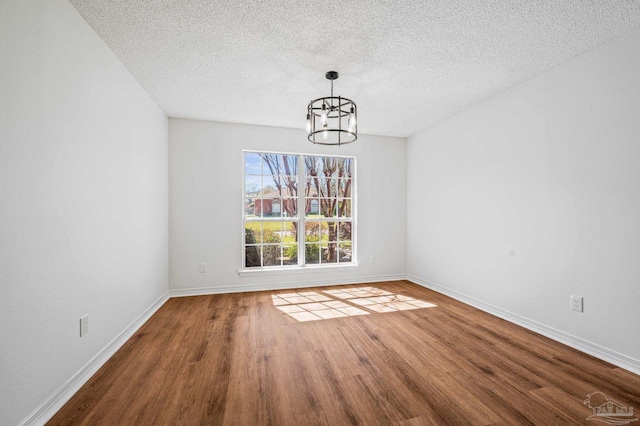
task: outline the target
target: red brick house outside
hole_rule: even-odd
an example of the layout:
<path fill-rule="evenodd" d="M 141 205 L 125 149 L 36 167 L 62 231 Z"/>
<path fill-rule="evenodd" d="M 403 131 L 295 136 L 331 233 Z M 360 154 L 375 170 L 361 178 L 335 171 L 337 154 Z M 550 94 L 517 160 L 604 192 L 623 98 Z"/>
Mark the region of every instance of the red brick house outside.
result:
<path fill-rule="evenodd" d="M 254 214 L 257 216 L 273 216 L 277 217 L 288 210 L 291 211 L 295 211 L 295 205 L 298 201 L 294 198 L 275 198 L 280 195 L 276 192 L 266 194 L 262 195 L 269 198 L 255 198 L 254 203 Z M 307 202 L 306 210 L 306 214 L 319 214 L 319 200 L 315 199 L 312 199 Z"/>
<path fill-rule="evenodd" d="M 257 198 L 254 202 L 255 215 L 260 216 L 280 216 L 282 212 L 287 212 L 287 207 L 291 207 L 289 211 L 294 211 L 295 207 L 294 206 L 297 201 L 296 199 L 265 198 Z M 312 199 L 307 203 L 306 214 L 319 214 L 319 201 L 316 199 Z"/>

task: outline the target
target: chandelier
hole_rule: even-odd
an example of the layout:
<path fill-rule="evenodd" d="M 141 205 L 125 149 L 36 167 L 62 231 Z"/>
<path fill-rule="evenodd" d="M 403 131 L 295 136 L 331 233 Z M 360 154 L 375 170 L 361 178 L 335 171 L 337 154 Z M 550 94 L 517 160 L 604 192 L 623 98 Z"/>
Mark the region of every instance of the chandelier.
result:
<path fill-rule="evenodd" d="M 353 142 L 357 139 L 357 106 L 352 100 L 338 96 L 334 96 L 333 91 L 333 83 L 339 76 L 338 72 L 329 70 L 326 74 L 326 78 L 331 81 L 331 96 L 319 98 L 312 101 L 308 104 L 306 120 L 306 130 L 308 134 L 308 140 L 314 144 L 329 145 L 341 145 Z"/>

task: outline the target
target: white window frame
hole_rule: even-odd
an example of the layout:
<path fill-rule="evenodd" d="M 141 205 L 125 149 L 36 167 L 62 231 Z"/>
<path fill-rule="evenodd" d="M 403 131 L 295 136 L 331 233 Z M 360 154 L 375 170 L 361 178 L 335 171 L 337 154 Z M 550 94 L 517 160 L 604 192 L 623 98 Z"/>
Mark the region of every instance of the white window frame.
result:
<path fill-rule="evenodd" d="M 267 272 L 293 272 L 301 270 L 324 270 L 328 268 L 357 269 L 357 160 L 355 156 L 321 154 L 317 153 L 304 153 L 257 150 L 242 150 L 242 182 L 241 205 L 242 222 L 241 237 L 241 264 L 238 273 L 242 275 L 252 275 Z M 262 217 L 258 219 L 247 220 L 245 209 L 246 193 L 246 169 L 246 153 L 297 156 L 297 176 L 298 182 L 297 205 L 297 217 Z M 328 217 L 310 218 L 306 217 L 306 202 L 304 194 L 299 192 L 306 179 L 305 173 L 306 169 L 304 161 L 305 156 L 340 158 L 348 158 L 352 159 L 351 208 L 351 217 Z M 298 261 L 296 265 L 283 265 L 252 267 L 246 267 L 246 255 L 245 230 L 247 222 L 263 223 L 268 222 L 298 222 L 298 238 L 297 245 Z M 305 263 L 305 235 L 306 223 L 312 222 L 347 222 L 351 223 L 351 262 L 339 262 L 339 256 L 336 263 L 319 263 L 311 264 Z M 266 176 L 263 163 L 262 175 Z"/>

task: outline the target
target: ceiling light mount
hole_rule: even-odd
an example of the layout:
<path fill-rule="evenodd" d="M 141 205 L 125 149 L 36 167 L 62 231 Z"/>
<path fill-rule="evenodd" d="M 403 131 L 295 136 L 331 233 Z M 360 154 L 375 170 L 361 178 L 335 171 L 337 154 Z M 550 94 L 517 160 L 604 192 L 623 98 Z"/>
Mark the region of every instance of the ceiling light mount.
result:
<path fill-rule="evenodd" d="M 329 145 L 342 145 L 354 142 L 357 138 L 357 105 L 350 99 L 333 95 L 333 83 L 339 76 L 338 71 L 328 71 L 324 76 L 331 81 L 331 95 L 313 100 L 308 104 L 306 129 L 308 134 L 308 140 L 314 144 Z"/>
<path fill-rule="evenodd" d="M 338 79 L 339 75 L 340 74 L 336 71 L 328 71 L 325 75 L 327 79 L 331 80 L 335 80 Z"/>

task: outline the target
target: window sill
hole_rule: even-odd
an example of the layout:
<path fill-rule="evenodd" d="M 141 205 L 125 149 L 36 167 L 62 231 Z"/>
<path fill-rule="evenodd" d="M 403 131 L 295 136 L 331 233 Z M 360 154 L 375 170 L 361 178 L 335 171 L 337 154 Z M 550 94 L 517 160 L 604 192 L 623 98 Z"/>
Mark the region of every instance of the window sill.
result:
<path fill-rule="evenodd" d="M 237 271 L 239 276 L 243 277 L 248 276 L 257 276 L 272 275 L 291 274 L 313 272 L 345 271 L 358 270 L 360 265 L 353 263 L 346 263 L 339 265 L 313 266 L 295 266 L 284 268 L 258 268 L 242 269 Z"/>

